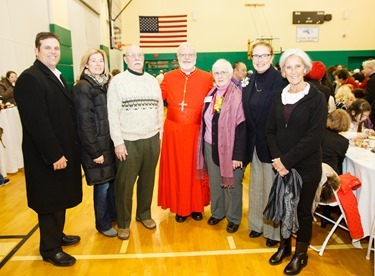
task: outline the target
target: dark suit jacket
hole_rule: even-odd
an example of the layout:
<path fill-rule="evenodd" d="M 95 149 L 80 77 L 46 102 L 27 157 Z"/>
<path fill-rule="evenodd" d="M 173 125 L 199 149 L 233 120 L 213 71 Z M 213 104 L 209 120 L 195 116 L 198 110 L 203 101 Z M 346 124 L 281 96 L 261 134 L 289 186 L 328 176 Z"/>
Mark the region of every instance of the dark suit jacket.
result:
<path fill-rule="evenodd" d="M 257 72 L 252 75 L 249 84 L 243 88 L 243 105 L 246 118 L 247 134 L 247 157 L 248 159 L 246 163 L 252 162 L 253 153 L 255 148 L 260 162 L 271 163 L 271 158 L 267 144 L 266 137 L 266 127 L 269 113 L 276 93 L 278 93 L 288 84 L 281 76 L 280 72 L 271 67 L 267 73 L 267 80 L 263 89 L 261 98 L 259 102 L 259 112 L 254 121 L 251 116 L 250 103 L 254 92 L 255 94 L 255 79 Z"/>
<path fill-rule="evenodd" d="M 48 214 L 74 206 L 80 203 L 82 199 L 82 181 L 80 163 L 80 145 L 76 128 L 76 116 L 72 101 L 72 97 L 65 80 L 61 77 L 64 87 L 50 69 L 37 59 L 32 66 L 21 74 L 17 81 L 14 94 L 17 102 L 23 128 L 23 149 L 28 206 L 40 214 Z M 53 171 L 53 163 L 59 160 L 63 155 L 68 159 L 67 169 Z"/>
<path fill-rule="evenodd" d="M 346 153 L 349 146 L 349 140 L 343 136 L 338 133 L 331 130 L 332 129 L 327 129 L 324 136 L 322 143 L 322 161 L 332 167 L 333 171 L 334 169 L 337 174 L 342 174 L 342 164 Z"/>

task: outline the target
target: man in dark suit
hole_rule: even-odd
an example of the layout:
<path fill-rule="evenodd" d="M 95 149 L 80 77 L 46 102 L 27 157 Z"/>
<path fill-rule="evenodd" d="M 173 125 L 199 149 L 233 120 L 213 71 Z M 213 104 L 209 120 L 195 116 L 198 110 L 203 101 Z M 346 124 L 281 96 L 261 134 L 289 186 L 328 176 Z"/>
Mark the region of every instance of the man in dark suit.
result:
<path fill-rule="evenodd" d="M 82 200 L 82 183 L 80 163 L 80 146 L 76 128 L 76 116 L 72 101 L 72 96 L 65 81 L 60 72 L 56 67 L 60 59 L 60 46 L 59 37 L 52 33 L 44 32 L 36 34 L 35 47 L 36 60 L 32 66 L 21 74 L 16 84 L 15 91 L 15 98 L 17 102 L 23 128 L 23 149 L 28 206 L 38 213 L 40 233 L 40 253 L 44 260 L 58 266 L 69 266 L 74 264 L 76 259 L 62 250 L 62 246 L 71 245 L 79 242 L 80 236 L 68 236 L 63 233 L 66 209 L 78 205 Z"/>

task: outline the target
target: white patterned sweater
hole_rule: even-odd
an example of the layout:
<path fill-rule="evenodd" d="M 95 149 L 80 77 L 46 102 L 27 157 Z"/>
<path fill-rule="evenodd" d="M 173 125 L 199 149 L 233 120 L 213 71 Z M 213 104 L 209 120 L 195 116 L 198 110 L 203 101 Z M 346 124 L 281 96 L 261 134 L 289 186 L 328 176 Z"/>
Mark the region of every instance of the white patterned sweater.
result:
<path fill-rule="evenodd" d="M 111 80 L 108 91 L 107 104 L 111 138 L 116 146 L 124 143 L 124 140 L 133 141 L 150 138 L 159 133 L 161 138 L 164 118 L 164 109 L 161 90 L 157 80 L 152 76 L 145 72 L 141 75 L 134 74 L 128 70 L 117 75 Z"/>

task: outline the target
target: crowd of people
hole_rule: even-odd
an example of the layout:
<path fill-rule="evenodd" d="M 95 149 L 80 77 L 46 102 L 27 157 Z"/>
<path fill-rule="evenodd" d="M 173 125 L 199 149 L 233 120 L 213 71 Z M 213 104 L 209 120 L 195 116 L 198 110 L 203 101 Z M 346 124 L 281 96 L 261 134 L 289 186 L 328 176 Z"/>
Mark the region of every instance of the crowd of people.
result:
<path fill-rule="evenodd" d="M 80 236 L 64 234 L 65 210 L 78 205 L 82 200 L 81 164 L 88 185 L 93 186 L 93 198 L 96 230 L 106 236 L 129 240 L 132 214 L 134 184 L 137 198 L 136 220 L 149 230 L 158 226 L 152 215 L 151 210 L 157 163 L 160 158 L 157 205 L 174 213 L 176 222 L 183 223 L 190 217 L 197 221 L 203 220 L 204 207 L 210 205 L 210 216 L 206 223 L 213 226 L 227 219 L 227 233 L 236 233 L 242 220 L 243 176 L 245 168 L 250 164 L 248 224 L 250 238 L 264 237 L 269 248 L 279 244 L 277 251 L 269 260 L 270 265 L 277 265 L 292 254 L 292 232 L 297 236 L 295 253 L 283 272 L 288 275 L 298 274 L 308 263 L 307 251 L 312 237 L 312 204 L 321 178 L 323 160 L 338 174 L 342 173 L 341 165 L 351 139 L 363 139 L 375 134 L 372 111 L 375 107 L 375 60 L 363 61 L 363 71 L 351 76 L 345 68 L 328 68 L 320 61 L 312 61 L 302 49 L 288 49 L 280 56 L 279 71 L 273 64 L 275 56 L 271 43 L 260 41 L 251 46 L 252 64 L 255 70 L 249 76 L 245 63 L 239 61 L 232 64 L 223 58 L 213 64 L 211 73 L 196 68 L 197 53 L 192 44 L 182 42 L 177 51 L 179 68 L 166 73 L 161 70 L 157 78 L 144 71 L 144 55 L 140 46 L 132 45 L 125 48 L 124 59 L 128 69 L 110 74 L 105 52 L 99 49 L 89 49 L 81 58 L 79 77 L 71 91 L 57 67 L 61 54 L 59 37 L 52 33 L 43 32 L 36 35 L 35 46 L 36 62 L 18 77 L 12 70 L 0 85 L 1 99 L 17 104 L 23 127 L 23 148 L 28 205 L 38 214 L 40 233 L 40 254 L 44 260 L 58 266 L 70 266 L 76 262 L 75 258 L 63 251 L 62 247 L 80 242 Z M 281 200 L 276 196 L 288 192 L 279 190 L 279 179 L 292 182 L 295 199 L 283 217 L 273 219 L 265 215 Z M 353 89 L 363 89 L 357 98 Z M 168 105 L 164 120 L 164 102 Z M 0 176 L 0 185 L 7 180 Z M 294 230 L 285 231 L 291 224 Z"/>

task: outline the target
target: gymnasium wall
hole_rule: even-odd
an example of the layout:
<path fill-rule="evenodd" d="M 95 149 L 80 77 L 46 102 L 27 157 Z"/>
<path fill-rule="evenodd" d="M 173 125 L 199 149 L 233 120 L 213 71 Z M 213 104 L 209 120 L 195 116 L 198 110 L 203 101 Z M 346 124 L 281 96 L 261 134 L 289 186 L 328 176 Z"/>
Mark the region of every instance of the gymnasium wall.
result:
<path fill-rule="evenodd" d="M 317 0 L 313 1 L 291 0 L 285 1 L 263 0 L 259 3 L 265 5 L 258 7 L 247 7 L 247 3 L 255 3 L 245 0 L 228 1 L 224 0 L 132 0 L 113 0 L 113 17 L 118 16 L 124 6 L 130 3 L 115 22 L 121 29 L 122 35 L 121 41 L 125 44 L 139 44 L 139 26 L 138 15 L 167 15 L 186 14 L 188 19 L 188 40 L 194 44 L 199 54 L 197 65 L 205 70 L 210 70 L 213 62 L 220 58 L 225 58 L 232 62 L 242 60 L 251 68 L 251 61 L 247 60 L 248 41 L 261 36 L 272 36 L 280 39 L 276 48 L 286 49 L 296 47 L 306 50 L 314 60 L 320 59 L 328 65 L 340 63 L 352 69 L 360 67 L 362 60 L 375 56 L 375 18 L 372 11 L 375 7 L 375 1 L 367 1 Z M 0 75 L 5 75 L 6 71 L 13 70 L 19 74 L 35 61 L 34 44 L 35 34 L 41 31 L 49 31 L 51 25 L 55 30 L 60 29 L 70 33 L 71 45 L 64 45 L 62 55 L 62 68 L 65 77 L 72 83 L 79 73 L 79 62 L 84 52 L 90 48 L 108 49 L 111 68 L 123 68 L 123 52 L 110 49 L 110 45 L 107 0 L 0 0 L 0 9 L 2 13 L 0 20 L 1 29 L 0 36 Z M 296 42 L 297 25 L 292 25 L 292 11 L 323 11 L 328 14 L 332 14 L 332 20 L 313 27 L 318 27 L 319 35 L 317 42 Z M 158 48 L 156 49 L 144 49 L 147 61 L 167 60 L 171 65 L 175 57 L 176 49 Z M 277 55 L 275 61 L 279 60 Z M 89 9 L 87 5 L 94 9 Z"/>

